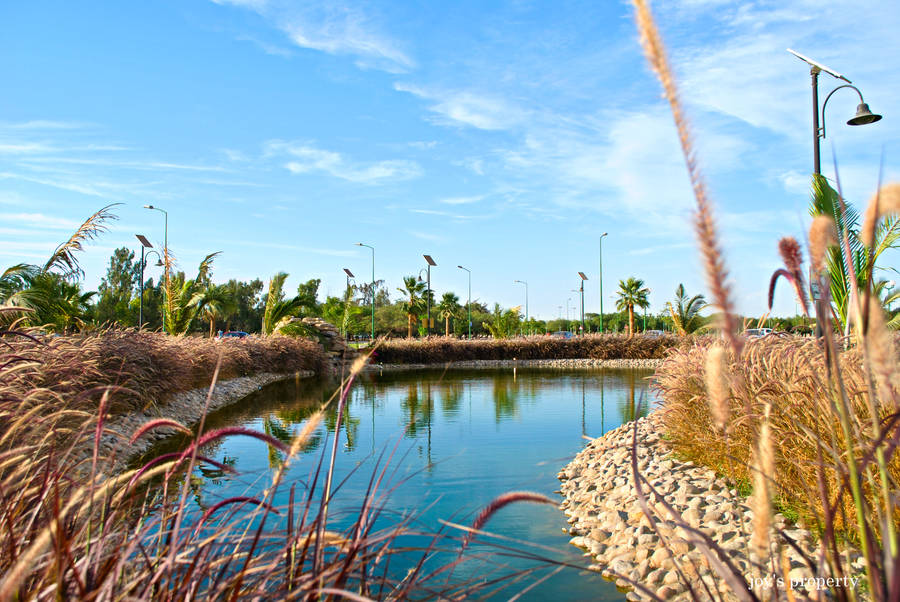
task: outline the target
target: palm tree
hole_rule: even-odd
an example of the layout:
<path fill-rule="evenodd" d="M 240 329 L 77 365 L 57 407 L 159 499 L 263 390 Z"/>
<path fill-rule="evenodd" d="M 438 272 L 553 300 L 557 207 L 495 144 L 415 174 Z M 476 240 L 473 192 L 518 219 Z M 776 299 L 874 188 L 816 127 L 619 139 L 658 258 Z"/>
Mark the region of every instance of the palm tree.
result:
<path fill-rule="evenodd" d="M 283 287 L 288 274 L 284 272 L 278 272 L 270 280 L 262 322 L 262 333 L 267 336 L 280 332 L 285 329 L 293 318 L 305 307 L 310 307 L 310 302 L 314 303 L 314 298 L 311 302 L 307 297 L 298 295 L 290 299 L 284 299 Z M 305 329 L 300 328 L 296 331 L 306 333 Z"/>
<path fill-rule="evenodd" d="M 408 320 L 408 338 L 412 338 L 414 324 L 425 305 L 425 300 L 422 295 L 426 292 L 426 284 L 418 280 L 413 276 L 408 276 L 403 279 L 405 287 L 396 289 L 403 294 L 408 295 L 408 299 L 402 302 L 402 309 L 407 314 Z"/>
<path fill-rule="evenodd" d="M 209 284 L 204 290 L 194 295 L 193 301 L 196 305 L 198 309 L 198 314 L 201 319 L 209 322 L 209 335 L 211 339 L 214 335 L 216 320 L 225 319 L 236 311 L 236 304 L 234 299 L 226 285 L 215 285 Z"/>
<path fill-rule="evenodd" d="M 620 280 L 619 285 L 618 298 L 616 302 L 616 308 L 620 311 L 627 310 L 629 318 L 629 337 L 633 336 L 635 330 L 634 317 L 634 307 L 645 308 L 649 307 L 649 302 L 647 298 L 650 291 L 644 287 L 644 281 L 630 276 L 627 281 Z"/>
<path fill-rule="evenodd" d="M 443 294 L 441 302 L 438 307 L 439 314 L 445 321 L 445 336 L 449 336 L 450 324 L 450 319 L 453 318 L 453 319 L 457 318 L 461 309 L 458 296 L 451 292 L 447 292 Z"/>
<path fill-rule="evenodd" d="M 815 175 L 813 181 L 813 194 L 810 212 L 812 216 L 824 215 L 834 219 L 840 237 L 846 231 L 849 244 L 850 256 L 846 256 L 843 244 L 829 248 L 824 271 L 828 274 L 832 304 L 831 310 L 834 321 L 843 331 L 847 330 L 851 294 L 850 271 L 851 265 L 855 274 L 857 290 L 862 291 L 868 288 L 870 275 L 874 278 L 877 270 L 886 269 L 876 264 L 883 253 L 900 245 L 900 217 L 894 216 L 885 218 L 875 230 L 871 248 L 867 248 L 860 238 L 859 213 L 850 204 L 845 204 L 842 210 L 838 193 L 831 187 L 823 176 Z"/>
<path fill-rule="evenodd" d="M 166 298 L 164 305 L 165 322 L 168 333 L 177 336 L 184 335 L 189 331 L 194 320 L 200 312 L 200 303 L 203 297 L 203 291 L 208 283 L 213 261 L 221 252 L 216 252 L 208 255 L 200 262 L 196 277 L 192 279 L 186 279 L 184 272 L 179 272 L 169 278 L 165 286 Z M 170 252 L 166 253 L 167 258 L 171 256 Z"/>
<path fill-rule="evenodd" d="M 116 203 L 102 208 L 83 222 L 67 241 L 57 247 L 44 265 L 17 264 L 5 270 L 0 277 L 0 307 L 13 308 L 17 310 L 1 312 L 0 317 L 5 321 L 14 320 L 24 317 L 24 324 L 36 326 L 47 326 L 59 330 L 66 330 L 73 326 L 80 326 L 86 316 L 88 299 L 94 294 L 82 293 L 77 281 L 84 275 L 75 253 L 83 250 L 83 243 L 94 239 L 107 230 L 106 222 L 118 218 L 110 210 Z"/>
<path fill-rule="evenodd" d="M 699 313 L 707 306 L 704 295 L 698 294 L 688 300 L 683 284 L 679 284 L 676 290 L 675 303 L 667 302 L 666 306 L 673 320 L 675 328 L 681 335 L 685 335 L 693 333 L 705 325 L 707 320 Z"/>

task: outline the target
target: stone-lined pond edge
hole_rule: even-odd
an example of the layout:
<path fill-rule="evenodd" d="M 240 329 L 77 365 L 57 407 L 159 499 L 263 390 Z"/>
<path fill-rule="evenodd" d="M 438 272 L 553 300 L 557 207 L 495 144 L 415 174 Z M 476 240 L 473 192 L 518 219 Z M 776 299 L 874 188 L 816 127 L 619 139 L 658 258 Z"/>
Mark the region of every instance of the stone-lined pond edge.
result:
<path fill-rule="evenodd" d="M 583 368 L 587 369 L 604 368 L 619 368 L 654 369 L 663 361 L 659 359 L 533 359 L 523 360 L 512 359 L 508 360 L 475 360 L 409 364 L 383 364 L 375 363 L 366 365 L 365 372 L 398 372 L 419 370 L 454 369 L 485 369 L 508 368 Z"/>
<path fill-rule="evenodd" d="M 665 546 L 639 505 L 632 475 L 631 461 L 635 422 L 629 422 L 593 440 L 558 474 L 562 482 L 563 508 L 570 524 L 571 543 L 586 550 L 596 563 L 590 567 L 616 582 L 621 589 L 631 589 L 629 580 L 644 585 L 662 599 L 691 600 L 676 570 L 676 561 L 703 599 L 708 598 L 701 581 L 713 591 L 725 592 L 724 580 L 716 576 L 695 543 L 696 536 L 682 528 L 657 497 L 645 491 L 654 514 L 653 523 L 669 543 Z M 749 560 L 750 536 L 753 515 L 748 501 L 710 469 L 677 459 L 661 435 L 663 428 L 660 411 L 654 411 L 649 416 L 637 420 L 637 452 L 638 470 L 688 525 L 706 534 L 726 553 L 745 578 L 755 577 Z M 785 588 L 795 581 L 794 591 L 816 589 L 811 572 L 798 552 L 787 545 L 783 545 L 788 565 L 788 578 Z M 775 513 L 770 538 L 776 542 L 776 529 L 792 539 L 812 558 L 817 558 L 814 536 L 808 530 L 790 526 L 782 515 Z M 864 575 L 862 559 L 853 553 L 850 573 L 856 576 Z M 627 593 L 628 600 L 642 600 L 650 597 L 637 589 Z M 774 593 L 763 585 L 756 593 L 769 597 Z"/>
<path fill-rule="evenodd" d="M 114 416 L 104 423 L 104 434 L 101 438 L 100 454 L 114 457 L 116 469 L 121 469 L 131 459 L 147 451 L 151 446 L 175 433 L 175 429 L 164 427 L 154 429 L 133 443 L 128 442 L 134 432 L 147 422 L 161 418 L 171 419 L 189 427 L 196 425 L 202 417 L 210 387 L 204 387 L 176 393 L 165 402 L 148 407 L 141 412 L 133 412 Z M 238 402 L 267 385 L 284 380 L 295 379 L 299 380 L 313 377 L 316 373 L 307 370 L 294 373 L 266 373 L 234 378 L 217 382 L 209 400 L 208 413 Z"/>

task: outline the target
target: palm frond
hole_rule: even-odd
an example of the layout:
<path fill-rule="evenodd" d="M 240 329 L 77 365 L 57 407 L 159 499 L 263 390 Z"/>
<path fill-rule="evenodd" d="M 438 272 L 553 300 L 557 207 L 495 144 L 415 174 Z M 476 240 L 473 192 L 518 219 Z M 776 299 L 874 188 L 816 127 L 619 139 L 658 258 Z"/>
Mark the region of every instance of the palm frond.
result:
<path fill-rule="evenodd" d="M 62 275 L 66 278 L 78 278 L 83 276 L 83 272 L 74 253 L 83 251 L 83 243 L 94 239 L 100 234 L 107 231 L 107 221 L 119 219 L 110 209 L 123 203 L 113 203 L 102 208 L 87 219 L 72 235 L 66 242 L 57 247 L 41 270 L 46 272 L 56 269 L 60 270 Z"/>

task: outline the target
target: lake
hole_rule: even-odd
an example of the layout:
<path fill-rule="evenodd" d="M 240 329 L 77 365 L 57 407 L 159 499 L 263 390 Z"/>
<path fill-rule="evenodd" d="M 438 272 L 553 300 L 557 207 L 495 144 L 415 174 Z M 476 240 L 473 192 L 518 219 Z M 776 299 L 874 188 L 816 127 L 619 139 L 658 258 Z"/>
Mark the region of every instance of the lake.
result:
<path fill-rule="evenodd" d="M 441 528 L 440 518 L 468 526 L 481 508 L 502 493 L 519 490 L 535 491 L 559 500 L 557 473 L 585 444 L 584 436 L 596 437 L 634 418 L 636 406 L 653 401 L 648 388 L 651 371 L 631 369 L 560 370 L 509 368 L 493 370 L 430 370 L 362 375 L 351 391 L 339 439 L 335 478 L 340 487 L 330 510 L 335 521 L 328 528 L 337 530 L 364 496 L 379 455 L 392 453 L 391 494 L 385 506 L 395 513 L 421 512 L 416 525 L 432 531 Z M 263 431 L 287 442 L 300 430 L 308 416 L 334 393 L 334 385 L 292 380 L 270 385 L 232 406 L 209 416 L 208 427 L 239 425 Z M 232 495 L 258 495 L 282 459 L 279 452 L 262 441 L 233 436 L 204 453 L 239 470 L 238 476 L 199 467 L 192 476 L 193 503 L 198 511 Z M 568 542 L 566 518 L 557 507 L 520 502 L 504 507 L 491 518 L 484 530 L 509 538 L 541 545 L 546 548 L 525 548 L 552 558 L 586 567 L 590 561 Z M 549 576 L 522 597 L 534 600 L 622 600 L 625 596 L 596 573 L 568 568 L 550 576 L 555 566 L 542 564 L 529 579 L 514 583 L 494 594 L 496 599 L 506 599 L 538 578 Z M 489 579 L 498 564 L 520 569 L 534 565 L 534 560 L 511 558 L 495 546 L 480 544 L 468 548 L 473 558 L 455 569 L 454 576 L 461 579 Z M 329 456 L 335 423 L 335 404 L 299 459 L 290 467 L 286 482 L 308 483 L 324 448 Z M 288 503 L 285 486 L 277 504 Z M 169 449 L 180 444 L 176 439 L 165 444 Z"/>

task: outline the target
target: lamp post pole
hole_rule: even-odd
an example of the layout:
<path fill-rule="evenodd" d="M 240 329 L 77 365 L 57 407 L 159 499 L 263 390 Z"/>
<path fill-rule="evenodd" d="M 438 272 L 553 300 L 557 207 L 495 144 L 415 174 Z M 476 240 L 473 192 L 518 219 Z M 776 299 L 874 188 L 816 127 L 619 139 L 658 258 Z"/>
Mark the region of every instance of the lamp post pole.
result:
<path fill-rule="evenodd" d="M 828 101 L 837 90 L 844 88 L 852 88 L 859 97 L 859 102 L 855 116 L 848 120 L 847 124 L 853 126 L 863 125 L 879 121 L 883 116 L 871 113 L 869 107 L 865 102 L 859 89 L 852 85 L 851 81 L 843 75 L 811 59 L 788 48 L 790 53 L 810 65 L 810 70 L 812 90 L 813 118 L 813 130 L 814 174 L 821 175 L 820 162 L 820 138 L 826 138 L 825 125 L 825 110 Z M 847 83 L 838 86 L 829 92 L 822 106 L 820 115 L 818 97 L 818 75 L 823 71 L 836 78 Z"/>
<path fill-rule="evenodd" d="M 375 335 L 375 250 L 373 246 L 361 243 L 356 243 L 357 246 L 366 247 L 371 250 L 372 258 L 372 273 L 371 296 L 371 334 L 370 345 L 374 343 Z"/>
<path fill-rule="evenodd" d="M 528 299 L 528 285 L 527 281 L 515 280 L 514 283 L 519 283 L 524 284 L 525 288 L 526 297 L 525 310 L 525 321 L 527 325 L 529 320 Z"/>
<path fill-rule="evenodd" d="M 601 234 L 599 241 L 599 265 L 600 269 L 599 276 L 600 304 L 600 333 L 602 334 L 604 331 L 603 319 L 604 315 L 603 308 L 603 287 L 602 282 L 603 278 L 602 276 L 603 272 L 602 267 L 602 239 L 609 234 L 605 232 Z"/>
<path fill-rule="evenodd" d="M 150 205 L 145 205 L 144 208 L 151 210 L 156 210 L 162 212 L 164 215 L 164 244 L 163 255 L 164 257 L 165 287 L 166 305 L 169 301 L 168 297 L 169 291 L 169 263 L 170 265 L 167 241 L 167 219 L 168 215 L 166 210 Z M 166 333 L 166 312 L 164 307 L 162 314 L 162 325 L 163 333 Z"/>
<path fill-rule="evenodd" d="M 580 289 L 581 301 L 581 331 L 582 337 L 585 333 L 585 328 L 584 305 L 584 282 L 588 279 L 586 275 L 582 272 L 578 272 L 578 274 L 581 279 Z"/>
<path fill-rule="evenodd" d="M 463 265 L 458 265 L 457 267 L 467 272 L 468 276 L 468 300 L 467 304 L 468 324 L 468 338 L 471 339 L 472 335 L 471 330 L 472 326 L 471 313 L 471 270 L 462 266 Z"/>
<path fill-rule="evenodd" d="M 348 306 L 350 301 L 351 295 L 350 282 L 351 278 L 355 278 L 354 274 L 347 268 L 343 268 L 346 275 L 346 287 L 344 297 L 344 306 L 345 308 L 344 315 L 347 316 Z M 347 320 L 342 320 L 341 328 L 341 332 L 345 339 L 348 339 L 347 332 L 344 331 L 344 322 Z"/>
<path fill-rule="evenodd" d="M 140 291 L 139 308 L 139 319 L 138 326 L 139 330 L 142 329 L 143 321 L 143 290 L 144 278 L 145 256 L 145 248 L 152 248 L 150 241 L 144 236 L 136 233 L 136 237 L 141 244 L 141 262 L 139 290 Z"/>
<path fill-rule="evenodd" d="M 427 254 L 422 256 L 425 258 L 427 265 L 427 287 L 426 298 L 427 312 L 426 317 L 427 321 L 426 330 L 426 336 L 431 336 L 431 297 L 432 297 L 430 281 L 430 268 L 437 265 L 431 256 Z"/>

